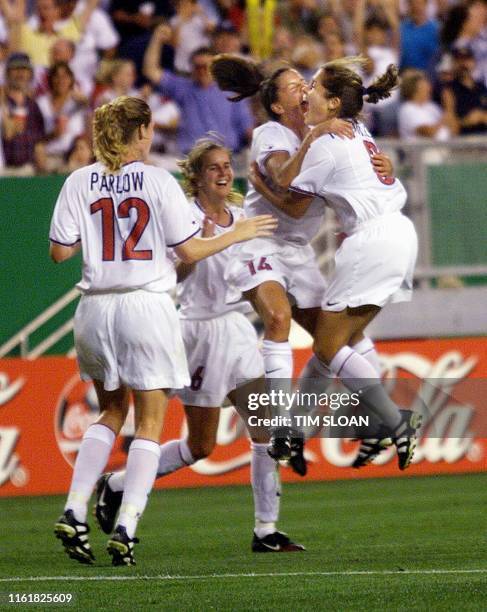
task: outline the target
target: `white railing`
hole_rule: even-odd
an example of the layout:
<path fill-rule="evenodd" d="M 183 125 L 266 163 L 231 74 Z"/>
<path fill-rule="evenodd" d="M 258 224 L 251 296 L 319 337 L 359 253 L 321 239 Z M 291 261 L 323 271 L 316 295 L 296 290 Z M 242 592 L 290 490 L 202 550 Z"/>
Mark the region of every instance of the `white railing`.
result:
<path fill-rule="evenodd" d="M 487 263 L 479 265 L 435 266 L 431 265 L 431 242 L 430 213 L 427 200 L 426 171 L 427 164 L 436 163 L 448 164 L 455 160 L 450 152 L 454 153 L 464 159 L 487 162 L 487 138 L 457 138 L 445 143 L 437 143 L 426 139 L 413 142 L 405 142 L 397 140 L 379 140 L 379 146 L 393 157 L 396 167 L 400 170 L 405 168 L 408 175 L 405 180 L 409 193 L 408 211 L 416 225 L 420 240 L 420 258 L 414 275 L 420 287 L 434 289 L 429 281 L 439 277 L 487 276 Z M 34 347 L 30 347 L 30 336 L 80 296 L 78 290 L 73 288 L 0 347 L 0 358 L 7 355 L 20 346 L 20 356 L 31 360 L 43 354 L 73 330 L 73 318 L 68 319 Z M 332 215 L 328 210 L 325 221 L 313 242 L 321 269 L 326 277 L 332 270 L 337 241 L 336 226 Z M 74 356 L 74 348 L 70 348 L 68 355 Z M 432 161 L 431 151 L 436 154 L 437 159 Z M 242 157 L 242 167 L 244 172 L 246 163 Z"/>
<path fill-rule="evenodd" d="M 80 293 L 77 288 L 73 288 L 38 316 L 0 347 L 0 358 L 4 357 L 18 347 L 20 347 L 20 356 L 30 360 L 40 356 L 50 348 L 73 329 L 73 318 L 70 319 L 49 335 L 35 347 L 30 348 L 30 336 L 41 327 L 75 300 L 79 297 Z"/>

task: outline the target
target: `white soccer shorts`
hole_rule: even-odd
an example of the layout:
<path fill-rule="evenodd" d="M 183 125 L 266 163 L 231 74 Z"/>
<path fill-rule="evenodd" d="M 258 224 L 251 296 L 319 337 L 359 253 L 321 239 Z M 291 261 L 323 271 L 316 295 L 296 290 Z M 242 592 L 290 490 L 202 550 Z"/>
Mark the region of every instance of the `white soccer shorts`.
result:
<path fill-rule="evenodd" d="M 303 245 L 295 245 L 271 239 L 255 239 L 240 245 L 232 252 L 233 256 L 226 268 L 224 276 L 226 281 L 243 292 L 256 287 L 267 281 L 275 281 L 282 285 L 286 292 L 293 296 L 298 307 L 302 309 L 320 307 L 326 287 L 325 281 L 319 269 L 313 248 L 309 244 Z"/>
<path fill-rule="evenodd" d="M 204 407 L 221 407 L 228 393 L 247 382 L 262 377 L 264 373 L 263 357 L 259 349 L 257 335 L 254 327 L 242 313 L 230 312 L 221 316 L 206 320 L 180 320 L 191 376 L 191 385 L 176 393 L 185 405 Z"/>
<path fill-rule="evenodd" d="M 141 290 L 120 293 L 83 295 L 76 311 L 74 325 L 75 343 L 81 375 L 84 380 L 91 379 L 102 381 L 107 391 L 115 390 L 123 384 L 137 390 L 144 390 L 185 387 L 190 380 L 177 311 L 171 298 L 167 293 L 153 293 Z"/>
<path fill-rule="evenodd" d="M 412 294 L 414 268 L 417 256 L 418 245 L 416 232 L 413 223 L 399 212 L 379 217 L 363 224 L 360 228 L 345 239 L 335 254 L 335 269 L 325 293 L 322 305 L 322 310 L 339 312 L 348 307 L 357 307 L 365 305 L 376 305 L 381 307 L 390 302 L 410 301 Z"/>

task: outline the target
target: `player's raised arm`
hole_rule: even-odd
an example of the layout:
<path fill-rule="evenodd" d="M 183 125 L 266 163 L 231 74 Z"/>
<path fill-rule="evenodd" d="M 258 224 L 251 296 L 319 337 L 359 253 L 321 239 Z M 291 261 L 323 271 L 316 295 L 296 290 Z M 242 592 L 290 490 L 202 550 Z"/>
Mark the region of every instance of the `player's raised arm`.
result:
<path fill-rule="evenodd" d="M 163 70 L 160 65 L 160 55 L 162 45 L 171 40 L 172 36 L 172 29 L 166 24 L 162 22 L 154 31 L 144 56 L 143 65 L 143 70 L 144 76 L 150 80 L 153 85 L 158 85 L 160 82 L 163 75 Z"/>
<path fill-rule="evenodd" d="M 251 218 L 238 220 L 233 230 L 220 235 L 209 238 L 199 238 L 193 237 L 182 244 L 178 246 L 174 247 L 175 252 L 184 263 L 193 263 L 217 253 L 234 244 L 247 241 L 254 238 L 271 236 L 278 223 L 276 219 L 270 215 L 261 215 Z"/>

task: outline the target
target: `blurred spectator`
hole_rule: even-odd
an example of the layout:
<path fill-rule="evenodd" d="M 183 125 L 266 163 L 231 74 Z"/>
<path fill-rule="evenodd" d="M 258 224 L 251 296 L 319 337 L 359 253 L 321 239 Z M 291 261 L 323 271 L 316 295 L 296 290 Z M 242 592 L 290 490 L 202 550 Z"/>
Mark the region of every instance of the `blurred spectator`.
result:
<path fill-rule="evenodd" d="M 452 7 L 446 19 L 442 32 L 441 39 L 445 49 L 449 49 L 471 47 L 476 61 L 474 76 L 477 80 L 482 80 L 487 87 L 487 2 L 484 0 L 473 0 L 470 2 Z"/>
<path fill-rule="evenodd" d="M 14 172 L 20 174 L 28 174 L 33 172 L 35 168 L 40 171 L 45 171 L 45 156 L 42 140 L 45 135 L 43 117 L 36 102 L 29 95 L 33 74 L 33 67 L 27 54 L 17 53 L 9 57 L 6 68 L 6 83 L 2 99 L 2 133 L 5 164 Z"/>
<path fill-rule="evenodd" d="M 369 66 L 365 68 L 364 86 L 369 86 L 376 78 L 385 73 L 390 64 L 398 65 L 399 61 L 398 47 L 399 43 L 399 16 L 394 6 L 390 3 L 381 2 L 384 9 L 385 19 L 374 15 L 365 20 L 367 0 L 357 0 L 354 23 L 355 29 L 354 37 L 358 48 L 370 61 Z M 381 136 L 395 136 L 397 132 L 397 114 L 399 102 L 399 92 L 395 89 L 389 98 L 385 99 L 374 105 L 368 105 L 366 108 L 369 126 L 374 135 Z"/>
<path fill-rule="evenodd" d="M 457 133 L 457 124 L 452 116 L 431 100 L 432 86 L 426 74 L 421 71 L 411 70 L 404 73 L 401 85 L 401 96 L 403 101 L 400 105 L 398 118 L 399 124 L 399 137 L 409 140 L 419 137 L 428 137 L 440 141 L 448 140 L 452 135 Z"/>
<path fill-rule="evenodd" d="M 103 58 L 111 58 L 115 56 L 117 46 L 120 39 L 108 14 L 100 8 L 95 8 L 87 22 L 84 33 L 76 45 L 74 58 L 69 60 L 70 66 L 74 73 L 77 81 L 81 86 L 85 94 L 89 96 L 92 92 L 99 59 L 98 54 Z M 79 16 L 86 8 L 86 0 L 64 0 L 61 6 L 61 17 L 64 21 L 72 16 Z"/>
<path fill-rule="evenodd" d="M 209 2 L 213 2 L 217 7 L 220 17 L 219 22 L 223 25 L 232 25 L 238 32 L 242 32 L 244 28 L 246 19 L 246 0 L 201 0 L 202 5 L 206 7 Z"/>
<path fill-rule="evenodd" d="M 277 14 L 277 21 L 278 25 L 287 28 L 294 36 L 306 34 L 316 35 L 318 30 L 318 24 L 321 5 L 317 0 L 282 0 L 278 3 Z"/>
<path fill-rule="evenodd" d="M 153 90 L 153 86 L 147 83 L 138 91 L 138 96 L 145 100 L 151 109 L 154 123 L 154 131 L 153 150 L 169 154 L 177 155 L 177 148 L 176 137 L 181 115 L 179 108 L 175 102 L 162 96 Z"/>
<path fill-rule="evenodd" d="M 443 106 L 458 120 L 460 134 L 478 134 L 487 132 L 487 89 L 483 83 L 475 81 L 473 74 L 475 63 L 473 52 L 467 48 L 453 50 L 452 54 L 454 62 L 453 68 L 454 77 L 451 83 L 444 88 L 442 98 Z"/>
<path fill-rule="evenodd" d="M 330 33 L 325 36 L 323 47 L 323 56 L 325 61 L 330 61 L 341 58 L 347 55 L 347 49 L 346 51 L 345 41 L 341 34 L 337 33 Z"/>
<path fill-rule="evenodd" d="M 295 39 L 290 30 L 284 27 L 279 27 L 275 29 L 273 39 L 273 53 L 271 59 L 274 60 L 291 61 L 292 52 L 295 45 Z"/>
<path fill-rule="evenodd" d="M 74 74 L 76 84 L 86 98 L 90 97 L 93 87 L 92 81 L 84 71 L 76 70 L 73 66 L 73 62 L 75 54 L 75 46 L 73 42 L 66 39 L 59 38 L 52 46 L 50 52 L 50 60 L 48 68 L 39 66 L 34 70 L 34 89 L 36 96 L 46 93 L 48 89 L 48 74 L 51 67 L 58 62 L 63 62 L 68 64 Z"/>
<path fill-rule="evenodd" d="M 155 30 L 144 59 L 144 74 L 162 94 L 170 97 L 179 105 L 181 112 L 181 120 L 178 132 L 178 145 L 181 153 L 188 153 L 196 140 L 211 131 L 217 132 L 223 136 L 226 146 L 234 151 L 239 151 L 250 139 L 253 126 L 253 119 L 246 101 L 235 104 L 227 101 L 227 94 L 219 90 L 211 75 L 210 68 L 212 57 L 211 50 L 203 48 L 195 51 L 191 58 L 191 77 L 178 76 L 166 70 L 162 70 L 159 64 L 160 47 L 172 34 L 167 26 L 162 25 Z"/>
<path fill-rule="evenodd" d="M 163 19 L 167 19 L 173 16 L 174 12 L 173 3 L 166 0 L 112 0 L 110 7 L 110 14 L 120 37 L 120 42 L 118 53 L 120 57 L 130 59 L 135 63 L 138 74 L 142 70 L 143 58 L 153 27 Z M 165 57 L 162 65 L 166 66 L 173 63 L 173 52 L 165 48 Z"/>
<path fill-rule="evenodd" d="M 173 29 L 173 43 L 175 47 L 175 54 L 174 65 L 176 70 L 187 75 L 191 70 L 191 64 L 190 59 L 191 55 L 196 49 L 209 46 L 210 42 L 209 36 L 216 26 L 215 22 L 210 21 L 197 0 L 176 0 L 176 15 L 172 17 L 169 23 Z"/>
<path fill-rule="evenodd" d="M 68 64 L 60 62 L 53 65 L 48 74 L 49 91 L 38 99 L 38 105 L 42 114 L 46 133 L 45 140 L 46 144 L 45 148 L 48 159 L 48 171 L 57 171 L 61 168 L 64 158 L 71 148 L 76 137 L 84 133 L 86 129 L 87 107 L 87 100 L 75 86 L 74 76 Z"/>
<path fill-rule="evenodd" d="M 322 51 L 318 42 L 312 36 L 302 36 L 297 39 L 292 51 L 291 60 L 293 65 L 296 67 L 306 80 L 310 80 L 318 68 L 323 62 Z"/>
<path fill-rule="evenodd" d="M 95 160 L 90 141 L 85 135 L 80 135 L 75 138 L 72 145 L 65 158 L 65 164 L 62 170 L 65 173 L 71 173 L 76 170 L 94 162 Z"/>
<path fill-rule="evenodd" d="M 428 19 L 426 9 L 426 0 L 408 0 L 408 4 L 409 8 L 407 17 L 402 20 L 400 27 L 401 42 L 400 59 L 400 63 L 401 69 L 410 68 L 414 68 L 427 71 L 432 68 L 432 63 L 439 46 L 439 29 L 438 25 L 435 21 Z"/>
<path fill-rule="evenodd" d="M 138 92 L 135 88 L 136 76 L 137 78 L 134 62 L 127 59 L 117 59 L 106 63 L 103 70 L 104 74 L 106 88 L 96 97 L 94 103 L 95 107 L 102 105 L 120 96 L 124 95 L 137 96 Z"/>
<path fill-rule="evenodd" d="M 242 41 L 238 32 L 233 26 L 219 26 L 212 32 L 211 43 L 212 50 L 215 54 L 228 53 L 238 54 L 242 53 Z"/>
<path fill-rule="evenodd" d="M 56 0 L 36 0 L 34 20 L 27 20 L 25 5 L 25 0 L 16 0 L 12 3 L 8 0 L 0 0 L 0 5 L 10 27 L 10 42 L 12 50 L 24 52 L 28 54 L 34 66 L 48 66 L 51 48 L 58 38 L 64 38 L 77 43 L 80 38 L 93 11 L 96 7 L 98 0 L 88 0 L 83 10 L 76 18 L 72 16 L 60 24 L 61 16 L 60 6 Z"/>

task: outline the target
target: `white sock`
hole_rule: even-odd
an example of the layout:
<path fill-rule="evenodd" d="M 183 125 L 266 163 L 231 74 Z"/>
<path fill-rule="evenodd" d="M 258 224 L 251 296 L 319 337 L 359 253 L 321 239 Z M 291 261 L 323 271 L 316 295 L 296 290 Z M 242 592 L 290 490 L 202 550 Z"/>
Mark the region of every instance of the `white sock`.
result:
<path fill-rule="evenodd" d="M 264 359 L 265 369 L 265 374 L 266 378 L 291 379 L 293 374 L 293 359 L 292 350 L 289 342 L 276 342 L 269 340 L 264 340 L 262 351 Z"/>
<path fill-rule="evenodd" d="M 64 510 L 71 509 L 77 521 L 86 522 L 87 506 L 97 480 L 102 473 L 108 461 L 116 436 L 112 430 L 101 424 L 93 424 L 85 432 L 76 460 L 70 489 Z"/>
<path fill-rule="evenodd" d="M 368 337 L 364 337 L 361 341 L 352 346 L 352 349 L 361 355 L 373 366 L 377 373 L 381 376 L 382 372 L 382 367 L 380 361 L 374 342 Z"/>
<path fill-rule="evenodd" d="M 191 465 L 195 462 L 186 440 L 183 439 L 179 440 L 172 440 L 160 446 L 160 455 L 156 478 L 166 475 L 186 466 Z M 126 470 L 114 473 L 109 479 L 109 486 L 112 491 L 117 492 L 124 490 L 124 485 Z"/>
<path fill-rule="evenodd" d="M 134 439 L 130 446 L 129 450 L 126 470 L 124 491 L 118 520 L 117 524 L 125 527 L 130 538 L 134 537 L 136 526 L 146 506 L 149 494 L 153 486 L 157 471 L 160 453 L 160 446 L 156 442 L 144 439 Z"/>
<path fill-rule="evenodd" d="M 280 492 L 279 477 L 275 461 L 269 456 L 267 450 L 269 444 L 251 442 L 252 457 L 251 458 L 251 480 L 254 498 L 255 518 L 255 533 L 257 537 L 262 538 L 276 531 L 276 524 L 279 515 L 280 499 Z"/>
<path fill-rule="evenodd" d="M 362 356 L 349 347 L 344 345 L 336 354 L 330 363 L 330 367 L 348 388 L 353 392 L 360 392 L 360 400 L 380 418 L 378 419 L 394 430 L 401 421 L 399 410 L 395 403 L 389 398 L 380 381 L 379 375 L 372 365 Z"/>
<path fill-rule="evenodd" d="M 191 465 L 195 463 L 195 460 L 192 455 L 189 447 L 185 439 L 178 440 L 172 440 L 160 446 L 161 451 L 157 473 L 157 478 L 171 473 L 183 467 Z"/>
<path fill-rule="evenodd" d="M 276 342 L 269 340 L 264 340 L 262 352 L 264 357 L 265 375 L 267 382 L 267 387 L 269 391 L 274 391 L 278 393 L 281 391 L 289 397 L 292 390 L 293 360 L 292 350 L 289 342 Z M 272 416 L 279 416 L 288 417 L 287 402 L 276 405 L 272 405 Z"/>

